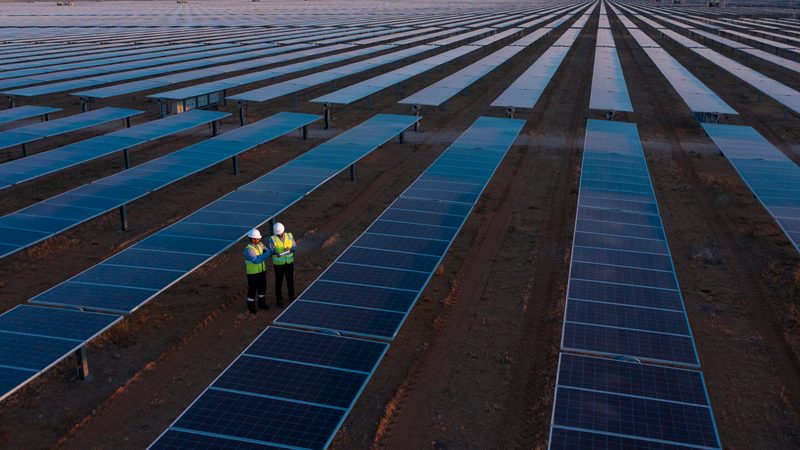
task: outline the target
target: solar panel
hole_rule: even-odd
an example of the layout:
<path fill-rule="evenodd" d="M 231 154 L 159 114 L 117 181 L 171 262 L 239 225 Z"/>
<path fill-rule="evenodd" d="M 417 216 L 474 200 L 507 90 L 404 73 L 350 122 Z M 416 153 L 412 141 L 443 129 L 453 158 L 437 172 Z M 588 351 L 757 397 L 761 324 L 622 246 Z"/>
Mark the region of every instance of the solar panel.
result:
<path fill-rule="evenodd" d="M 399 50 L 394 52 L 320 72 L 238 94 L 227 97 L 231 100 L 250 102 L 261 102 L 303 90 L 309 87 L 338 79 L 375 68 L 381 65 L 402 60 L 433 49 L 433 45 L 420 45 L 407 49 Z"/>
<path fill-rule="evenodd" d="M 632 112 L 633 110 L 622 69 L 608 21 L 607 16 L 601 15 L 600 27 L 602 27 L 605 21 L 606 28 L 599 28 L 598 32 L 595 52 L 589 108 L 609 111 L 625 111 Z"/>
<path fill-rule="evenodd" d="M 60 108 L 56 108 L 41 106 L 26 105 L 18 107 L 12 108 L 0 111 L 0 124 L 3 124 L 38 116 L 46 117 L 49 114 L 62 110 Z"/>
<path fill-rule="evenodd" d="M 514 108 L 533 108 L 577 38 L 584 24 L 580 24 L 580 28 L 567 30 L 557 42 L 548 49 L 493 102 L 491 106 Z M 593 6 L 580 17 L 586 17 L 594 11 Z"/>
<path fill-rule="evenodd" d="M 797 189 L 800 184 L 800 168 L 782 152 L 751 127 L 728 125 L 703 124 L 703 128 L 730 162 L 753 193 L 776 221 L 798 251 L 800 251 L 800 196 Z"/>
<path fill-rule="evenodd" d="M 718 97 L 715 93 L 658 45 L 655 41 L 645 35 L 635 24 L 627 20 L 622 22 L 634 38 L 690 109 L 693 113 L 734 114 L 738 113 Z M 625 17 L 612 7 L 612 10 L 621 18 Z"/>
<path fill-rule="evenodd" d="M 388 348 L 386 343 L 278 328 L 268 327 L 199 397 L 150 448 L 194 448 L 198 445 L 225 445 L 232 441 L 234 448 L 246 445 L 304 448 L 326 448 Z"/>
<path fill-rule="evenodd" d="M 644 156 L 635 124 L 589 120 L 587 125 L 577 213 L 562 343 L 563 349 L 615 356 L 620 355 L 651 361 L 698 366 L 698 362 L 693 340 L 684 308 Z"/>
<path fill-rule="evenodd" d="M 445 253 L 524 124 L 518 120 L 481 117 L 428 168 L 334 263 L 275 320 L 275 324 L 334 331 L 349 334 L 386 339 L 392 339 Z M 482 167 L 481 173 L 467 179 L 463 177 L 462 162 Z"/>
<path fill-rule="evenodd" d="M 100 109 L 57 119 L 16 128 L 6 131 L 0 132 L 0 148 L 4 148 L 66 133 L 76 131 L 110 122 L 116 120 L 126 119 L 144 112 L 142 111 L 122 108 L 106 107 Z"/>
<path fill-rule="evenodd" d="M 183 219 L 57 286 L 31 299 L 30 303 L 76 307 L 121 313 L 130 313 L 163 290 L 207 261 L 237 242 L 252 228 L 260 225 L 303 198 L 306 192 L 312 191 L 392 138 L 414 124 L 419 117 L 380 114 L 324 143 Z M 226 152 L 234 142 L 243 141 L 253 146 L 254 133 L 266 139 L 264 134 L 279 135 L 320 118 L 304 114 L 282 113 L 270 119 L 240 128 L 219 137 L 229 136 L 223 143 Z M 318 167 L 309 160 L 329 160 L 340 155 L 346 146 L 347 156 L 305 178 L 309 182 L 301 194 L 290 188 L 283 181 L 286 173 L 296 177 L 311 166 Z"/>
<path fill-rule="evenodd" d="M 24 305 L 20 305 L 0 315 L 0 345 L 4 349 L 0 354 L 0 401 L 45 370 L 73 353 L 87 342 L 103 332 L 122 318 L 115 315 Z"/>
<path fill-rule="evenodd" d="M 549 448 L 553 450 L 613 448 L 660 449 L 721 448 L 702 373 L 695 371 L 562 353 L 560 356 Z"/>
<path fill-rule="evenodd" d="M 665 28 L 654 21 L 639 15 L 635 15 L 650 26 L 660 30 L 664 35 L 686 47 L 738 77 L 777 101 L 796 111 L 800 108 L 800 94 L 786 86 L 715 51 L 674 31 Z M 707 39 L 735 48 L 793 71 L 800 72 L 800 65 L 796 62 L 764 51 L 739 42 L 697 29 L 690 28 L 693 33 Z M 685 24 L 666 18 L 654 13 L 653 17 L 682 29 L 686 28 Z M 793 47 L 777 43 L 773 43 L 785 49 L 793 49 Z M 682 19 L 693 23 L 697 23 L 708 27 L 707 23 Z M 749 36 L 744 33 L 732 33 L 742 36 Z M 759 42 L 760 38 L 750 36 L 753 39 Z"/>
<path fill-rule="evenodd" d="M 539 33 L 534 40 L 527 36 L 510 44 L 443 79 L 403 99 L 398 103 L 416 105 L 439 106 L 483 77 L 522 51 L 528 46 L 533 44 L 545 33 Z M 523 39 L 524 45 L 520 44 Z"/>
<path fill-rule="evenodd" d="M 172 183 L 297 129 L 319 120 L 319 116 L 307 114 L 280 113 L 273 116 L 147 162 L 48 199 L 0 218 L 0 226 L 3 230 L 0 243 L 12 246 L 3 256 L 21 250 L 88 220 L 99 216 Z M 57 220 L 61 226 L 56 229 L 48 228 L 45 232 L 39 227 L 24 228 L 21 221 L 30 216 Z"/>
<path fill-rule="evenodd" d="M 0 182 L 5 183 L 1 188 L 31 180 L 37 177 L 50 174 L 86 162 L 140 145 L 150 141 L 188 130 L 192 128 L 219 120 L 230 115 L 229 113 L 198 110 L 192 110 L 187 112 L 144 123 L 115 132 L 66 145 L 56 149 L 0 164 Z"/>
<path fill-rule="evenodd" d="M 266 43 L 209 51 L 185 56 L 182 61 L 165 64 L 159 61 L 142 60 L 137 69 L 106 73 L 79 79 L 5 90 L 1 93 L 11 96 L 31 97 L 80 89 L 121 81 L 126 81 L 156 75 L 161 75 L 182 70 L 194 69 L 213 66 L 217 64 L 264 56 L 285 50 L 275 48 L 275 44 Z M 214 75 L 209 73 L 205 76 Z"/>

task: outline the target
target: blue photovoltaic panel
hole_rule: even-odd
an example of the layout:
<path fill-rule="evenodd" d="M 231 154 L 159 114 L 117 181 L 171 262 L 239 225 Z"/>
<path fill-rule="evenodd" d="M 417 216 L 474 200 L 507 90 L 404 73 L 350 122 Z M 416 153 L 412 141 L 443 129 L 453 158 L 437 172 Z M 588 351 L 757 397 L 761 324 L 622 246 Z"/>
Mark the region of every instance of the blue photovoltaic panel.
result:
<path fill-rule="evenodd" d="M 173 72 L 204 67 L 207 71 L 207 76 L 223 73 L 208 67 L 223 63 L 248 59 L 275 53 L 275 45 L 266 43 L 247 46 L 248 51 L 243 51 L 240 46 L 183 56 L 184 61 L 167 64 L 156 60 L 142 61 L 137 69 L 98 74 L 90 77 L 19 88 L 10 90 L 6 89 L 2 93 L 11 96 L 32 97 L 92 87 L 120 81 L 126 81 L 156 75 L 163 75 Z"/>
<path fill-rule="evenodd" d="M 20 305 L 0 315 L 0 362 L 0 400 L 1 400 L 45 370 L 71 354 L 87 342 L 120 320 L 120 316 L 114 315 L 43 307 L 28 305 Z"/>
<path fill-rule="evenodd" d="M 125 119 L 143 113 L 143 111 L 121 108 L 109 107 L 105 107 L 100 109 L 61 118 L 45 122 L 42 122 L 9 130 L 11 132 L 25 134 L 42 137 L 49 137 L 106 123 L 115 120 Z"/>
<path fill-rule="evenodd" d="M 154 191 L 283 135 L 321 119 L 317 115 L 290 113 L 280 113 L 273 116 L 147 162 L 48 199 L 0 218 L 0 243 L 11 247 L 2 257 L 28 247 L 81 223 L 106 213 Z M 43 228 L 39 222 L 47 219 L 55 219 L 61 225 L 56 228 Z M 213 249 L 207 254 L 213 254 L 228 245 L 224 242 L 216 246 L 213 240 L 207 247 Z M 29 217 L 36 217 L 40 220 L 35 224 L 30 223 Z M 177 124 L 179 129 L 187 123 L 182 121 Z M 153 129 L 142 134 L 152 135 Z"/>
<path fill-rule="evenodd" d="M 250 229 L 259 226 L 304 197 L 302 193 L 284 192 L 286 175 L 295 176 L 309 166 L 309 161 L 334 159 L 346 150 L 347 159 L 338 159 L 335 165 L 314 172 L 313 177 L 306 176 L 309 191 L 315 189 L 415 123 L 419 117 L 380 114 L 341 134 L 168 227 L 67 281 L 33 298 L 32 303 L 77 307 L 121 313 L 130 313 L 173 283 L 240 240 Z M 191 147 L 185 150 L 200 149 L 202 154 L 216 154 L 228 158 L 230 150 L 261 143 L 256 141 L 259 135 L 262 142 L 318 120 L 319 116 L 303 114 L 282 113 L 272 117 Z M 221 142 L 221 148 L 205 145 L 210 141 Z M 120 180 L 120 185 L 130 185 L 129 179 Z M 148 167 L 149 162 L 136 167 Z"/>
<path fill-rule="evenodd" d="M 703 124 L 703 128 L 730 162 L 750 189 L 773 217 L 798 251 L 800 251 L 800 168 L 782 152 L 751 127 L 728 125 Z"/>
<path fill-rule="evenodd" d="M 629 123 L 589 120 L 587 124 L 566 309 L 561 349 L 609 355 L 623 355 L 644 360 L 698 366 L 697 354 L 672 263 L 654 192 L 636 127 Z"/>
<path fill-rule="evenodd" d="M 399 103 L 417 105 L 439 106 L 471 85 L 530 46 L 534 44 L 546 34 L 542 32 L 528 35 L 479 60 L 472 64 L 400 101 Z M 516 29 L 511 29 L 510 32 Z"/>
<path fill-rule="evenodd" d="M 276 319 L 275 324 L 328 330 L 362 336 L 392 339 L 441 260 L 500 163 L 522 128 L 524 121 L 481 117 L 428 168 L 333 264 Z M 483 168 L 470 177 L 463 177 L 463 163 Z"/>
<path fill-rule="evenodd" d="M 610 29 L 599 29 L 596 46 L 589 108 L 610 111 L 625 111 L 632 112 L 633 110 L 622 69 Z M 607 19 L 605 15 L 601 15 L 601 18 Z"/>
<path fill-rule="evenodd" d="M 574 355 L 562 353 L 560 357 L 550 439 L 550 449 L 597 449 L 616 448 L 649 449 L 721 448 L 702 374 L 697 371 Z"/>
<path fill-rule="evenodd" d="M 56 149 L 0 164 L 0 182 L 10 185 L 25 182 L 37 177 L 49 174 L 157 139 L 174 134 L 227 117 L 229 113 L 198 110 L 192 110 L 187 112 L 144 123 L 105 135 L 77 142 Z"/>
<path fill-rule="evenodd" d="M 231 96 L 227 99 L 248 102 L 261 102 L 306 89 L 312 86 L 339 79 L 375 68 L 382 65 L 398 61 L 434 49 L 433 45 L 422 45 L 405 49 L 357 62 L 275 84 Z"/>
<path fill-rule="evenodd" d="M 158 441 L 152 444 L 150 448 L 154 450 L 178 450 L 191 448 L 197 450 L 217 450 L 221 449 L 230 450 L 281 450 L 286 448 L 249 441 L 226 438 L 188 431 L 180 431 L 173 429 L 169 429 L 159 437 Z"/>
<path fill-rule="evenodd" d="M 154 449 L 195 448 L 232 443 L 233 448 L 269 448 L 274 445 L 295 448 L 321 449 L 327 447 L 388 348 L 388 344 L 378 342 L 272 327 L 268 327 L 199 397 L 150 448 Z"/>
<path fill-rule="evenodd" d="M 581 19 L 574 25 L 580 28 L 571 28 L 549 48 L 493 102 L 491 106 L 518 108 L 533 108 L 563 61 L 577 38 L 585 22 L 578 25 Z M 582 14 L 582 18 L 592 14 L 594 7 Z"/>
<path fill-rule="evenodd" d="M 668 81 L 692 112 L 697 113 L 738 114 L 735 110 L 725 102 L 712 90 L 696 77 L 686 68 L 629 20 L 621 20 L 631 35 Z M 621 13 L 612 7 L 620 20 L 625 18 Z"/>
<path fill-rule="evenodd" d="M 319 67 L 324 65 L 347 60 L 368 54 L 374 53 L 388 49 L 388 46 L 374 46 L 352 50 L 352 46 L 345 44 L 311 48 L 274 57 L 260 63 L 260 66 L 293 60 L 346 49 L 351 49 L 351 51 L 338 53 L 302 62 L 249 73 L 166 92 L 162 92 L 148 96 L 157 99 L 180 100 L 210 93 L 217 92 L 248 84 L 271 79 L 276 77 Z M 246 61 L 247 67 L 240 67 L 236 70 L 243 70 L 259 66 L 250 65 L 252 61 Z M 245 63 L 236 63 L 241 66 Z"/>
<path fill-rule="evenodd" d="M 0 111 L 0 124 L 3 124 L 15 121 L 38 116 L 42 116 L 62 110 L 59 108 L 55 108 L 42 106 L 26 105 Z"/>

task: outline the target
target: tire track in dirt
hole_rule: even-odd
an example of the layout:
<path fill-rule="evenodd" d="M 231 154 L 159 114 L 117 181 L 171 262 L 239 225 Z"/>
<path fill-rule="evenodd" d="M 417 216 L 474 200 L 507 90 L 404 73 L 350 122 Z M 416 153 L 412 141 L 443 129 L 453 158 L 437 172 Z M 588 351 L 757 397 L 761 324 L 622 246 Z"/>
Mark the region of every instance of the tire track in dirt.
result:
<path fill-rule="evenodd" d="M 569 256 L 571 247 L 582 139 L 590 93 L 591 71 L 584 70 L 592 59 L 597 25 L 595 14 L 593 14 L 568 57 L 566 67 L 561 67 L 568 76 L 559 83 L 559 94 L 556 98 L 568 97 L 572 105 L 564 149 L 559 162 L 551 196 L 553 201 L 547 226 L 533 260 L 525 294 L 525 305 L 515 358 L 519 363 L 512 367 L 513 376 L 508 398 L 500 416 L 493 426 L 494 448 L 537 448 L 546 446 L 555 383 Z M 546 129 L 563 128 L 563 124 L 547 124 Z M 547 115 L 552 120 L 554 115 Z"/>

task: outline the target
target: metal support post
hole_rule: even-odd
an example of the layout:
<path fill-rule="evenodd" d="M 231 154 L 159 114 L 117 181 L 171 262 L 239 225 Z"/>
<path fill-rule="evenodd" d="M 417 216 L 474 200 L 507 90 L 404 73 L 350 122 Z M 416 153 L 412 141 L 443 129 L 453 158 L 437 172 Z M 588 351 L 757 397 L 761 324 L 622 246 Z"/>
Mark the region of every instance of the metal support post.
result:
<path fill-rule="evenodd" d="M 82 97 L 80 98 L 81 104 L 81 109 L 83 113 L 88 112 L 89 109 L 88 100 L 86 97 Z"/>
<path fill-rule="evenodd" d="M 119 209 L 121 228 L 122 231 L 127 231 L 128 229 L 128 223 L 127 218 L 126 205 L 123 205 L 119 207 Z"/>
<path fill-rule="evenodd" d="M 130 160 L 129 151 L 127 148 L 123 150 L 124 168 L 127 169 L 131 168 L 130 167 Z"/>
<path fill-rule="evenodd" d="M 270 235 L 272 234 L 272 231 L 274 227 L 274 218 L 270 218 L 272 219 L 269 219 L 268 224 L 269 230 L 268 228 L 267 234 Z"/>
<path fill-rule="evenodd" d="M 167 106 L 163 100 L 159 99 L 158 101 L 159 105 L 159 109 L 160 117 L 162 118 L 166 117 L 167 113 Z"/>
<path fill-rule="evenodd" d="M 420 117 L 421 111 L 421 106 L 419 105 L 414 105 L 413 108 L 414 116 L 416 117 Z M 419 119 L 414 123 L 414 131 L 419 131 L 420 122 Z"/>
<path fill-rule="evenodd" d="M 130 117 L 126 117 L 124 121 L 125 126 L 126 128 L 130 128 L 131 126 L 131 119 Z"/>
<path fill-rule="evenodd" d="M 219 126 L 218 121 L 214 120 L 216 121 L 212 121 L 211 125 L 212 127 L 212 136 L 217 136 L 219 130 Z"/>
<path fill-rule="evenodd" d="M 509 107 L 507 110 L 507 114 L 508 118 L 514 118 L 515 112 L 515 108 L 513 107 Z"/>
<path fill-rule="evenodd" d="M 355 181 L 356 179 L 356 166 L 357 165 L 353 164 L 349 166 L 350 170 L 350 179 L 351 181 Z"/>
<path fill-rule="evenodd" d="M 14 108 L 16 105 L 16 101 L 14 96 L 8 96 L 9 108 Z"/>
<path fill-rule="evenodd" d="M 331 107 L 329 103 L 324 103 L 323 108 L 324 106 L 324 128 L 325 130 L 329 129 L 331 121 Z"/>
<path fill-rule="evenodd" d="M 233 174 L 236 175 L 238 174 L 238 160 L 236 155 L 235 154 L 232 158 L 232 162 Z"/>
<path fill-rule="evenodd" d="M 305 125 L 301 128 L 301 133 L 303 141 L 308 139 L 308 127 L 309 126 Z"/>
<path fill-rule="evenodd" d="M 21 145 L 23 157 L 27 157 L 28 155 L 27 144 L 24 143 L 22 144 Z"/>
<path fill-rule="evenodd" d="M 400 144 L 404 144 L 404 131 L 401 131 L 399 135 L 399 142 Z"/>
<path fill-rule="evenodd" d="M 47 113 L 42 116 L 42 121 L 45 122 L 49 121 L 49 113 Z"/>
<path fill-rule="evenodd" d="M 240 126 L 244 126 L 246 122 L 246 103 L 241 101 L 238 103 L 239 107 L 239 112 Z"/>
<path fill-rule="evenodd" d="M 223 106 L 227 106 L 227 90 L 223 90 L 222 93 L 222 98 Z"/>
<path fill-rule="evenodd" d="M 79 380 L 83 381 L 87 381 L 91 380 L 91 375 L 89 370 L 88 359 L 87 351 L 85 346 L 83 346 L 75 352 L 75 354 L 77 365 L 77 376 Z"/>

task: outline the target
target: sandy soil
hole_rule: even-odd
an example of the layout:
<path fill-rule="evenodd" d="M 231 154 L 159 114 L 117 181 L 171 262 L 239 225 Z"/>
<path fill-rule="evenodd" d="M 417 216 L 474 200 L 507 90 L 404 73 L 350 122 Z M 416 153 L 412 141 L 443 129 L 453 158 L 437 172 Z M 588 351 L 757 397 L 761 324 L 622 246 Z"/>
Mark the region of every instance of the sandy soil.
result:
<path fill-rule="evenodd" d="M 332 448 L 546 448 L 586 117 L 602 117 L 587 111 L 596 22 L 591 20 L 535 109 L 519 116 L 529 121 L 333 443 Z M 722 440 L 726 448 L 800 448 L 800 337 L 800 257 L 705 134 L 648 58 L 614 18 L 614 32 L 636 112 L 621 118 L 638 124 Z M 275 309 L 253 316 L 245 313 L 240 251 L 237 246 L 196 271 L 89 346 L 93 380 L 76 381 L 74 362 L 69 359 L 4 401 L 0 413 L 0 448 L 141 448 L 149 444 L 276 315 Z M 130 206 L 130 231 L 119 232 L 115 213 L 102 217 L 0 262 L 0 309 L 5 310 L 62 281 L 377 112 L 409 113 L 395 102 L 484 55 L 475 55 L 335 112 L 333 130 L 312 129 L 308 142 L 290 135 L 243 155 L 237 177 L 225 163 L 167 188 Z M 503 115 L 488 104 L 553 42 L 554 35 L 523 52 L 441 108 L 424 110 L 423 131 L 409 134 L 407 144 L 389 143 L 363 160 L 355 184 L 341 174 L 280 217 L 301 243 L 297 275 L 299 287 L 304 289 L 461 132 L 480 115 Z M 743 115 L 723 122 L 751 125 L 800 163 L 800 118 L 790 114 L 785 121 L 780 106 L 685 50 L 666 47 Z M 0 198 L 0 213 L 6 213 L 118 170 L 122 162 L 115 156 L 12 189 Z M 329 84 L 302 94 L 296 108 L 291 98 L 250 109 L 250 117 L 261 118 L 282 110 L 320 112 L 319 106 L 306 101 L 332 89 Z M 137 164 L 207 137 L 206 131 L 187 132 L 134 151 Z M 114 104 L 149 110 L 134 122 L 155 118 L 155 105 L 142 100 L 145 94 L 115 100 Z M 37 144 L 36 152 L 120 126 L 115 124 Z M 754 67 L 799 89 L 800 79 L 765 64 Z M 79 107 L 65 95 L 49 101 L 76 113 Z M 237 126 L 231 117 L 225 128 Z"/>

